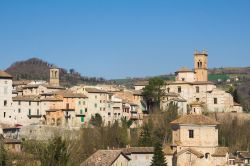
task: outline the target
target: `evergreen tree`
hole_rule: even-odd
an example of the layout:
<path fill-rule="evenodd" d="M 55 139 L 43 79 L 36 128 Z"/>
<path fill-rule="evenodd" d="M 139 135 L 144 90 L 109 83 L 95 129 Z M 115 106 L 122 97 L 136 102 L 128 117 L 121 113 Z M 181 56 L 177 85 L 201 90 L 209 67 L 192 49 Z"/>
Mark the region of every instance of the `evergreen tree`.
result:
<path fill-rule="evenodd" d="M 154 148 L 154 153 L 152 161 L 151 166 L 167 166 L 167 163 L 163 152 L 162 145 L 160 142 L 157 142 L 154 147 L 155 149 Z"/>

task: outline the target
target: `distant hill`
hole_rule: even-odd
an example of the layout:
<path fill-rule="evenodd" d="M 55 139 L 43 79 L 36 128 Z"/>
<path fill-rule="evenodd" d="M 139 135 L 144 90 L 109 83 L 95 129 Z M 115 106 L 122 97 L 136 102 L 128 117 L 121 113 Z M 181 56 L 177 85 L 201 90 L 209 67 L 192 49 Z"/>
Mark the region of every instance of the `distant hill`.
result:
<path fill-rule="evenodd" d="M 7 72 L 12 75 L 14 80 L 20 80 L 24 79 L 31 80 L 49 80 L 49 70 L 51 66 L 53 66 L 54 65 L 47 62 L 37 58 L 33 58 L 23 61 L 19 61 L 14 63 L 9 67 L 5 70 Z M 61 85 L 68 86 L 70 86 L 82 83 L 91 84 L 103 83 L 107 83 L 106 79 L 94 77 L 89 77 L 81 76 L 81 74 L 77 72 L 73 69 L 69 69 L 69 71 L 66 69 L 58 67 L 60 68 L 60 79 Z"/>

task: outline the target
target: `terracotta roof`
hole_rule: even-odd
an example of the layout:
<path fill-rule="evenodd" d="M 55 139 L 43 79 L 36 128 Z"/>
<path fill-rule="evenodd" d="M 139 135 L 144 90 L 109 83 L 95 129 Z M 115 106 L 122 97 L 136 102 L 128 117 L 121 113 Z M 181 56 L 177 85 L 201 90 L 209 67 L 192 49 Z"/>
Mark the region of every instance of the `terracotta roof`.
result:
<path fill-rule="evenodd" d="M 228 155 L 229 149 L 226 147 L 217 147 L 215 151 L 212 155 L 214 157 L 225 157 L 226 155 L 227 153 Z"/>
<path fill-rule="evenodd" d="M 187 124 L 202 125 L 218 125 L 219 123 L 213 119 L 209 117 L 203 115 L 189 114 L 190 115 L 185 115 L 171 122 L 171 124 Z"/>
<path fill-rule="evenodd" d="M 0 70 L 0 78 L 10 78 L 11 80 L 12 76 L 4 71 Z"/>
<path fill-rule="evenodd" d="M 138 81 L 134 83 L 134 86 L 147 86 L 149 83 L 149 81 Z"/>
<path fill-rule="evenodd" d="M 120 150 L 99 150 L 95 153 L 82 163 L 81 164 L 80 166 L 111 166 L 117 159 L 120 155 L 123 155 L 127 160 L 131 160 Z"/>
<path fill-rule="evenodd" d="M 64 100 L 60 98 L 55 96 L 51 96 L 41 99 L 41 101 L 62 101 Z"/>
<path fill-rule="evenodd" d="M 59 95 L 60 95 L 65 98 L 86 98 L 88 97 L 81 93 L 74 93 L 73 91 L 67 90 L 62 90 L 64 91 L 58 91 L 53 93 Z"/>
<path fill-rule="evenodd" d="M 149 154 L 147 153 L 151 154 L 154 153 L 154 147 L 129 147 L 131 148 L 126 148 L 122 149 L 122 152 L 127 155 L 132 154 Z"/>
<path fill-rule="evenodd" d="M 95 88 L 85 88 L 85 90 L 89 93 L 108 93 L 106 91 Z"/>
<path fill-rule="evenodd" d="M 250 152 L 240 152 L 240 157 L 241 155 L 244 159 L 248 158 L 246 159 L 250 159 Z"/>
<path fill-rule="evenodd" d="M 49 89 L 65 89 L 65 87 L 60 86 L 56 86 L 49 84 L 44 84 L 42 85 Z"/>
<path fill-rule="evenodd" d="M 186 148 L 188 149 L 185 149 L 181 151 L 178 153 L 177 152 L 177 157 L 183 154 L 184 153 L 188 152 L 187 151 L 195 155 L 199 158 L 201 158 L 205 156 L 201 153 L 191 148 Z"/>
<path fill-rule="evenodd" d="M 28 95 L 24 96 L 17 96 L 12 98 L 14 102 L 15 101 L 40 101 L 40 96 L 34 95 Z"/>
<path fill-rule="evenodd" d="M 177 72 L 176 70 L 176 73 L 185 72 L 192 72 L 194 71 L 186 67 L 184 67 L 180 68 Z"/>

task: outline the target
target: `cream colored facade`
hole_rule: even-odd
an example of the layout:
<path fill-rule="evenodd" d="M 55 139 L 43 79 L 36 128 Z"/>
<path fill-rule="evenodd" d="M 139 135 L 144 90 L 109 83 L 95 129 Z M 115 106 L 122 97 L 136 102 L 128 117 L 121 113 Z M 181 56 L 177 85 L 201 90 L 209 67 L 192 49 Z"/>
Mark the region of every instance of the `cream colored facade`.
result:
<path fill-rule="evenodd" d="M 199 102 L 203 103 L 202 106 L 202 111 L 215 112 L 242 112 L 242 107 L 236 103 L 234 103 L 232 95 L 222 90 L 217 88 L 212 82 L 207 81 L 208 77 L 207 70 L 207 64 L 208 56 L 207 52 L 203 51 L 204 52 L 195 52 L 194 57 L 194 71 L 187 68 L 182 68 L 176 72 L 176 81 L 170 82 L 166 82 L 166 96 L 163 101 L 162 105 L 162 109 L 167 109 L 168 105 L 173 99 L 170 94 L 175 94 L 177 95 L 173 98 L 177 101 L 179 98 L 182 102 L 183 99 L 187 101 L 186 103 L 187 105 L 183 107 L 179 107 L 180 111 L 184 114 L 191 111 L 191 104 L 194 102 Z M 187 109 L 185 108 L 189 109 L 186 112 L 182 111 Z"/>
<path fill-rule="evenodd" d="M 172 161 L 167 161 L 172 163 L 173 166 L 207 166 L 205 165 L 214 166 L 224 166 L 228 165 L 228 148 L 224 147 L 219 147 L 218 142 L 218 127 L 219 123 L 208 117 L 201 115 L 196 115 L 186 115 L 172 122 L 171 121 L 172 127 L 172 132 L 173 138 L 172 147 L 173 155 L 166 155 L 166 159 L 169 160 L 172 156 Z"/>
<path fill-rule="evenodd" d="M 12 125 L 16 122 L 15 121 L 14 111 L 12 105 L 12 78 L 10 75 L 3 71 L 0 71 L 0 123 L 4 123 Z"/>

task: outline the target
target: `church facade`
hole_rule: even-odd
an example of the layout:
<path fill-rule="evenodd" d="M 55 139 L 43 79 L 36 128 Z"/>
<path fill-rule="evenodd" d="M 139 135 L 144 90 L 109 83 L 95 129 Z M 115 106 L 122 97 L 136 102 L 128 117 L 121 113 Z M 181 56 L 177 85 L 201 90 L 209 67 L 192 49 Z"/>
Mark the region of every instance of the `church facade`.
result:
<path fill-rule="evenodd" d="M 208 81 L 208 55 L 206 51 L 198 52 L 196 51 L 194 54 L 194 71 L 187 68 L 182 68 L 176 72 L 176 76 L 175 81 L 170 81 L 166 82 L 166 95 L 163 99 L 161 105 L 163 110 L 167 108 L 169 104 L 174 103 L 178 105 L 180 114 L 187 114 L 190 112 L 196 112 L 196 108 L 201 109 L 201 111 L 216 112 L 242 112 L 242 107 L 237 103 L 235 103 L 231 94 L 226 92 L 223 90 L 217 88 L 213 82 Z"/>

